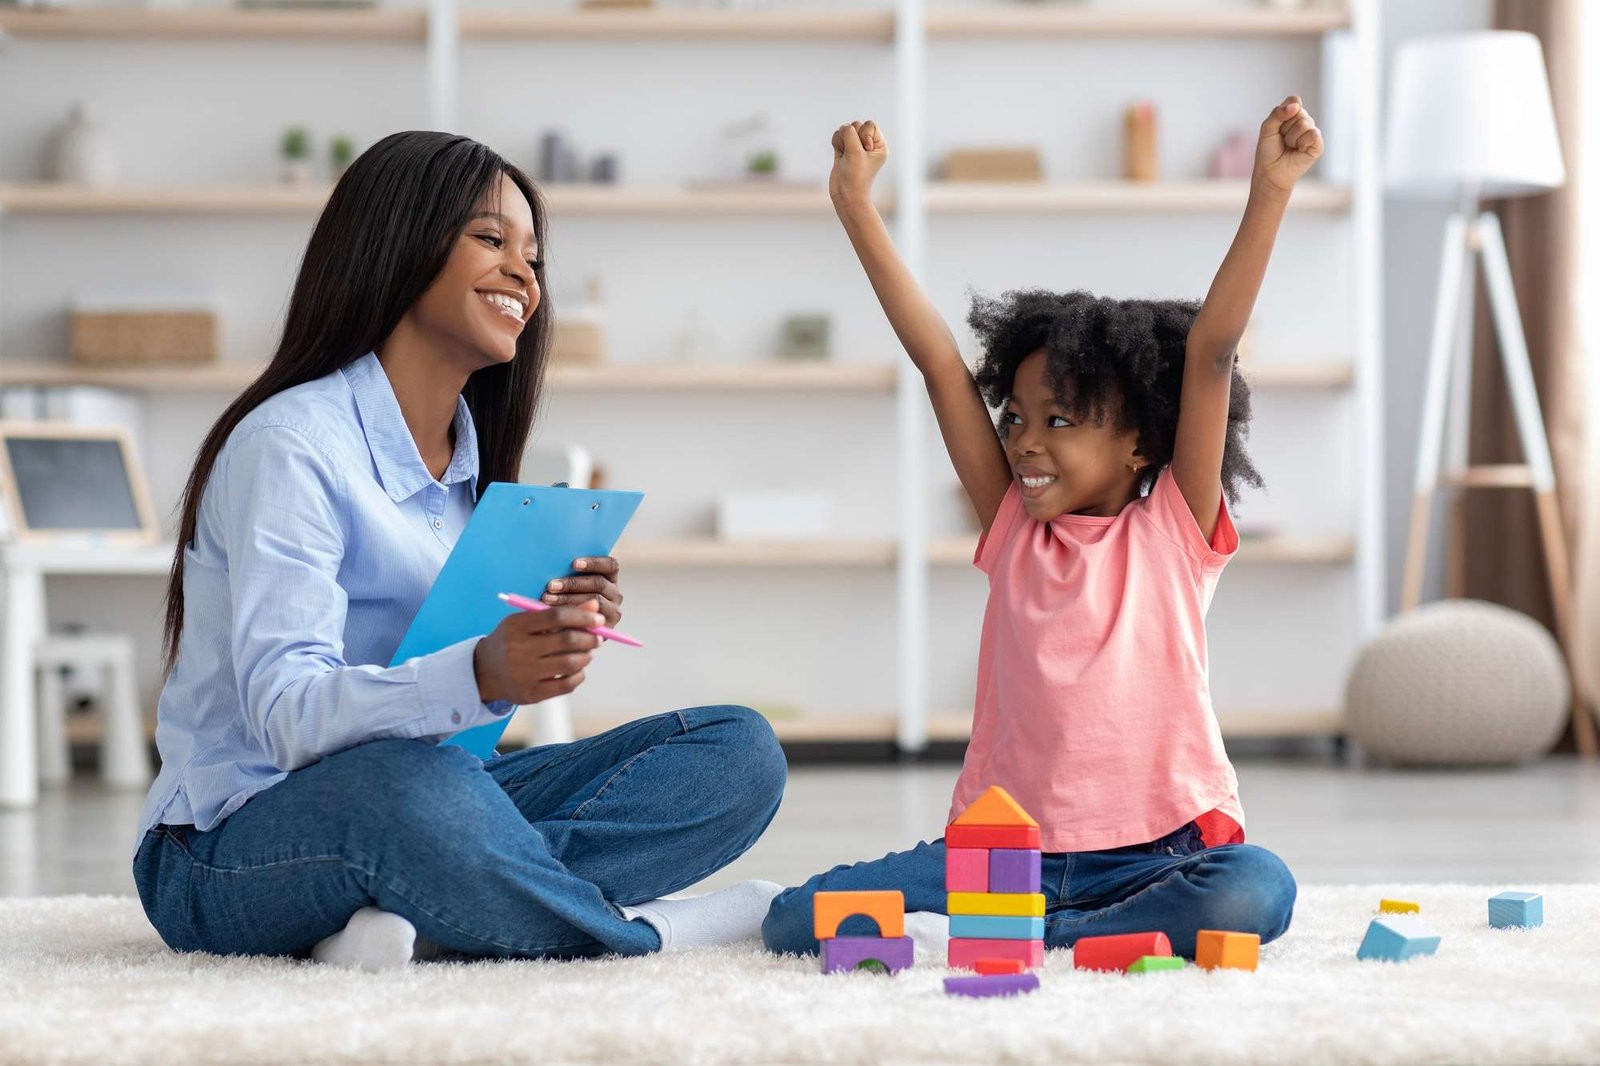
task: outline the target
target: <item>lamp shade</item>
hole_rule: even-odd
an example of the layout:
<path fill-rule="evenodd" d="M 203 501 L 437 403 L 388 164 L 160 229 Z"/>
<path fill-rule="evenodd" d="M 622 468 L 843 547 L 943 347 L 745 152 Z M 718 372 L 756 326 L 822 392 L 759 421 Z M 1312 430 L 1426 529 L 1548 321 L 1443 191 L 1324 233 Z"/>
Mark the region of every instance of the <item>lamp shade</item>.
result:
<path fill-rule="evenodd" d="M 1403 43 L 1397 50 L 1391 87 L 1386 153 L 1388 186 L 1397 193 L 1425 196 L 1459 196 L 1463 190 L 1477 189 L 1484 198 L 1527 195 L 1561 186 L 1565 175 L 1543 55 L 1538 39 L 1527 32 L 1484 31 L 1419 38 Z"/>

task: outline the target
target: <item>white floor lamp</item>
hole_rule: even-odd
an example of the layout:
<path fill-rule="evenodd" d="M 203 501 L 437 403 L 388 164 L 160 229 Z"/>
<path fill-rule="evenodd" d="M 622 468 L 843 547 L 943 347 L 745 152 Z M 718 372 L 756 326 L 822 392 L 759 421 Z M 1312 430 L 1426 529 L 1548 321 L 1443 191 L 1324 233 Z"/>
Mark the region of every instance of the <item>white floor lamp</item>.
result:
<path fill-rule="evenodd" d="M 1493 212 L 1480 209 L 1480 200 L 1542 193 L 1564 184 L 1565 173 L 1539 39 L 1525 32 L 1487 31 L 1422 38 L 1403 43 L 1396 53 L 1386 151 L 1388 183 L 1393 194 L 1452 199 L 1459 206 L 1446 222 L 1424 400 L 1401 610 L 1413 609 L 1421 602 L 1433 495 L 1441 484 L 1455 488 L 1530 488 L 1535 496 L 1558 637 L 1571 654 L 1571 572 L 1561 526 L 1553 467 L 1499 220 Z M 1504 372 L 1523 453 L 1523 464 L 1468 466 L 1467 443 L 1475 257 L 1481 257 Z M 1575 705 L 1575 731 L 1580 752 L 1592 758 L 1597 748 L 1594 723 Z M 1452 424 L 1449 457 L 1441 479 L 1448 402 Z"/>

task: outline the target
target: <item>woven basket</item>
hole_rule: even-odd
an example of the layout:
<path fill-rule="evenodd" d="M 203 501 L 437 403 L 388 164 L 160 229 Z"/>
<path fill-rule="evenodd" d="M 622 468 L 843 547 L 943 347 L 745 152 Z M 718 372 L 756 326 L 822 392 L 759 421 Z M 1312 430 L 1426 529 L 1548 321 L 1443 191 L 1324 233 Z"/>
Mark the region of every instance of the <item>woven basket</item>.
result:
<path fill-rule="evenodd" d="M 216 362 L 218 353 L 218 325 L 216 315 L 211 311 L 157 310 L 143 311 L 74 309 L 70 314 L 70 355 L 73 362 L 84 365 L 115 366 L 188 365 Z"/>

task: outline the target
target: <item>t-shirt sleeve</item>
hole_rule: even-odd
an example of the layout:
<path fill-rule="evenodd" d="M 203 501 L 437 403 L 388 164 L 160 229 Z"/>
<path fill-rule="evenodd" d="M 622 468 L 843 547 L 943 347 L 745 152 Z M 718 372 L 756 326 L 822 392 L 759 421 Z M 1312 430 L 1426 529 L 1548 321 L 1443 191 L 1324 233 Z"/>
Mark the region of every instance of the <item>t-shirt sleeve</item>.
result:
<path fill-rule="evenodd" d="M 1225 496 L 1220 500 L 1216 528 L 1208 543 L 1187 501 L 1168 468 L 1161 471 L 1145 503 L 1145 514 L 1156 528 L 1204 570 L 1220 571 L 1236 553 L 1239 546 L 1239 536 L 1231 517 Z"/>
<path fill-rule="evenodd" d="M 1020 488 L 1014 480 L 1005 493 L 987 532 L 980 537 L 973 562 L 983 573 L 990 574 L 1001 549 L 1017 524 L 1024 516 Z"/>

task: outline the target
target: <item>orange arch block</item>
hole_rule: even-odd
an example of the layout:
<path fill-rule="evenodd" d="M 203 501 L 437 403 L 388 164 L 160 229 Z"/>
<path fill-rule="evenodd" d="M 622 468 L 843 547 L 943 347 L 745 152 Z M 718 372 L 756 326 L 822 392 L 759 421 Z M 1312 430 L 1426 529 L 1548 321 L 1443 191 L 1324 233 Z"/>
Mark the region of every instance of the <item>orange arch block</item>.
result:
<path fill-rule="evenodd" d="M 814 935 L 819 941 L 835 937 L 840 924 L 849 917 L 863 915 L 877 922 L 880 937 L 895 938 L 904 936 L 904 900 L 902 891 L 881 891 L 817 892 L 814 897 Z"/>

